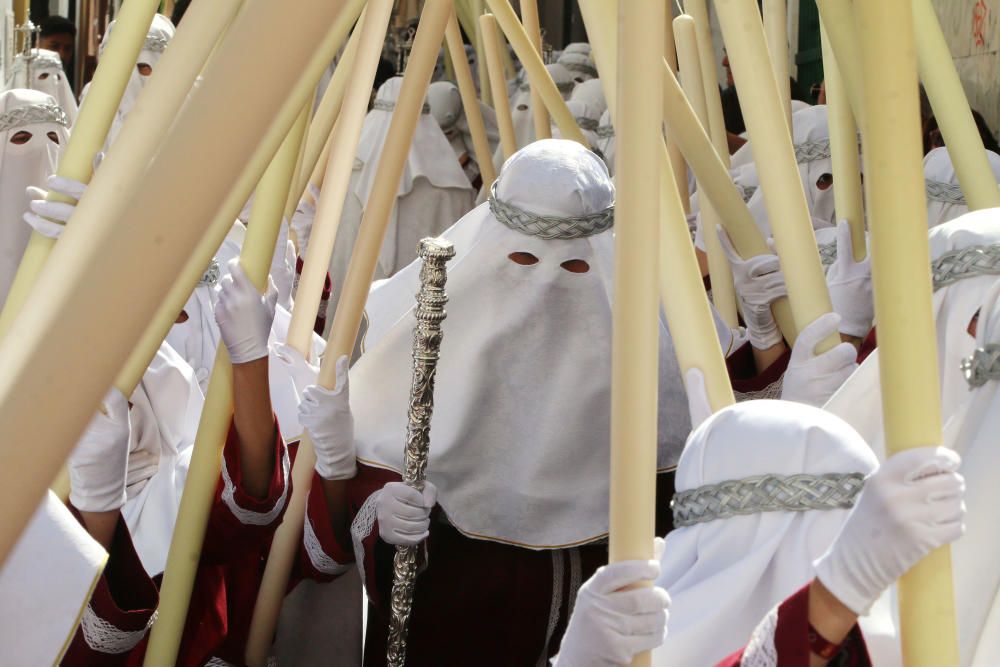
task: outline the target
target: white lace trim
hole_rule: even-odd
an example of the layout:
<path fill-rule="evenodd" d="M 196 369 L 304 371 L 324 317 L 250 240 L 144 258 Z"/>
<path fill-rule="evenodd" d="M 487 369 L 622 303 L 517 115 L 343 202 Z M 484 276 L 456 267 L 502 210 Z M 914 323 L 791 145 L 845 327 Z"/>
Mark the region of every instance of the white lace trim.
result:
<path fill-rule="evenodd" d="M 741 667 L 777 667 L 778 661 L 778 656 L 775 646 L 775 637 L 778 621 L 778 608 L 774 607 L 758 625 L 745 649 L 740 663 Z"/>
<path fill-rule="evenodd" d="M 760 390 L 747 392 L 734 392 L 737 403 L 752 400 L 776 400 L 782 398 L 783 384 L 783 374 L 780 378 Z"/>
<path fill-rule="evenodd" d="M 263 526 L 272 523 L 280 514 L 286 503 L 289 484 L 289 473 L 290 465 L 287 448 L 283 450 L 282 463 L 283 490 L 281 496 L 272 508 L 266 512 L 256 512 L 242 507 L 235 501 L 235 486 L 231 478 L 225 459 L 223 459 L 222 472 L 224 487 L 222 494 L 222 500 L 231 512 L 242 524 Z"/>
<path fill-rule="evenodd" d="M 372 532 L 377 515 L 377 500 L 381 490 L 373 493 L 366 499 L 353 520 L 350 528 L 356 563 L 363 583 L 366 581 L 364 567 L 364 546 L 363 542 Z"/>
<path fill-rule="evenodd" d="M 303 539 L 306 552 L 313 567 L 318 571 L 327 575 L 338 575 L 342 574 L 348 570 L 350 566 L 340 564 L 328 555 L 324 550 L 316 534 L 312 523 L 307 513 L 305 517 L 304 526 Z"/>
<path fill-rule="evenodd" d="M 121 629 L 97 615 L 88 603 L 81 618 L 81 628 L 84 639 L 89 648 L 97 652 L 107 654 L 123 654 L 131 650 L 142 640 L 157 617 L 157 611 L 152 614 L 146 626 L 140 630 L 128 631 Z"/>

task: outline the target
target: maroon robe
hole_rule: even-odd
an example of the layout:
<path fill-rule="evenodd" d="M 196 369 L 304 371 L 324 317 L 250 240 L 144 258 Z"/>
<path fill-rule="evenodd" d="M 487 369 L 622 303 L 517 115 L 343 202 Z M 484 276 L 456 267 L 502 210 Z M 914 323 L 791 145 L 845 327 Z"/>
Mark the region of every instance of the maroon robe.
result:
<path fill-rule="evenodd" d="M 482 667 L 538 664 L 556 654 L 580 586 L 608 559 L 606 540 L 566 549 L 536 550 L 466 537 L 448 523 L 439 506 L 432 511 L 430 537 L 425 543 L 423 563 L 417 581 L 407 649 L 407 667 L 475 664 Z M 361 535 L 358 516 L 372 516 L 374 499 L 368 499 L 388 482 L 401 480 L 396 473 L 360 464 L 358 475 L 349 485 L 350 514 L 355 521 L 355 549 L 359 549 L 370 603 L 365 650 L 365 667 L 385 665 L 394 547 L 380 540 L 377 519 Z M 300 563 L 303 573 L 322 580 L 331 576 L 322 565 L 355 563 L 355 553 L 348 553 L 334 539 L 320 480 L 314 478 L 306 515 L 327 559 L 304 547 Z M 673 526 L 668 504 L 673 495 L 673 470 L 658 475 L 658 534 L 666 534 Z"/>
<path fill-rule="evenodd" d="M 281 520 L 291 489 L 288 457 L 280 433 L 276 434 L 274 470 L 266 499 L 257 499 L 247 493 L 242 484 L 238 436 L 232 422 L 224 449 L 224 464 L 227 475 L 220 476 L 208 523 L 177 662 L 184 667 L 200 667 L 215 657 L 236 664 L 243 664 L 247 634 L 264 564 L 273 534 Z M 158 590 L 163 574 L 149 578 L 136 553 L 125 523 L 120 517 L 108 563 L 62 664 L 69 667 L 142 666 L 148 634 L 159 599 Z"/>

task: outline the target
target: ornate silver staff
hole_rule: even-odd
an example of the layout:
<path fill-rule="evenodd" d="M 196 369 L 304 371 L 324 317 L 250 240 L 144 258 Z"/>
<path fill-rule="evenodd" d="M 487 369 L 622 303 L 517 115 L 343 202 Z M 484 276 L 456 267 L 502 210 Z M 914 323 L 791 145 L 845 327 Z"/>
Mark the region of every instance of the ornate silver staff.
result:
<path fill-rule="evenodd" d="M 441 324 L 447 314 L 444 307 L 448 299 L 444 289 L 447 277 L 446 264 L 456 254 L 453 245 L 444 239 L 426 238 L 418 245 L 418 255 L 423 262 L 420 275 L 420 292 L 416 295 L 417 305 L 415 312 L 417 323 L 414 331 L 412 352 L 413 366 L 405 447 L 404 483 L 418 490 L 423 491 L 428 456 L 430 424 L 433 411 L 433 398 L 436 370 L 442 337 Z M 391 616 L 389 628 L 387 659 L 389 667 L 401 667 L 405 664 L 407 629 L 411 613 L 417 569 L 418 546 L 397 546 L 394 561 L 394 578 L 391 596 Z"/>

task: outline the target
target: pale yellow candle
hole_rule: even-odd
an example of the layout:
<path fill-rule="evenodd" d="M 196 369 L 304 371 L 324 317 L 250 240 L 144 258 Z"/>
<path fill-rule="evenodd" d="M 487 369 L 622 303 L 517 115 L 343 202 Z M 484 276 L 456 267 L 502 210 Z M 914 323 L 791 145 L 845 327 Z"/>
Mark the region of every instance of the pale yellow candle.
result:
<path fill-rule="evenodd" d="M 102 55 L 100 63 L 96 71 L 85 103 L 81 108 L 68 143 L 57 168 L 57 175 L 85 183 L 89 182 L 93 173 L 93 160 L 102 148 L 109 130 L 159 4 L 159 0 L 127 0 L 122 6 L 114 30 Z M 0 315 L 0 338 L 5 336 L 12 323 L 25 304 L 57 240 L 33 231 Z M 64 197 L 50 192 L 47 198 L 51 201 L 65 201 Z"/>
<path fill-rule="evenodd" d="M 705 115 L 699 115 L 723 166 L 728 170 L 730 165 L 729 144 L 719 89 L 715 53 L 706 0 L 688 0 L 685 5 L 689 12 L 697 36 L 696 43 L 706 110 Z M 710 198 L 700 201 L 702 216 L 702 228 L 708 259 L 714 305 L 729 326 L 735 328 L 738 324 L 737 298 L 730 264 L 724 253 L 718 234 L 711 231 L 725 223 Z"/>
<path fill-rule="evenodd" d="M 495 108 L 496 104 L 493 88 L 490 83 L 487 67 L 486 45 L 483 39 L 482 32 L 478 19 L 483 13 L 483 0 L 471 0 L 471 5 L 473 21 L 473 32 L 470 38 L 474 39 L 481 98 L 484 103 Z"/>
<path fill-rule="evenodd" d="M 878 324 L 880 380 L 886 444 L 889 455 L 908 448 L 932 446 L 941 442 L 940 394 L 926 220 L 915 42 L 927 37 L 904 27 L 914 25 L 910 0 L 883 0 L 879 2 L 859 2 L 856 7 L 864 75 L 866 183 L 871 231 L 875 307 Z M 903 663 L 909 667 L 956 667 L 959 663 L 950 549 L 946 547 L 934 551 L 902 577 L 898 584 Z M 889 33 L 883 28 L 889 24 L 897 27 Z"/>
<path fill-rule="evenodd" d="M 159 594 L 158 616 L 152 628 L 143 667 L 170 667 L 175 665 L 199 562 L 205 533 L 220 477 L 223 451 L 233 413 L 233 372 L 225 345 L 219 343 L 179 508 Z M 258 185 L 244 243 L 241 249 L 240 264 L 261 294 L 267 290 L 269 269 L 310 112 L 311 103 L 301 110 L 299 117 Z"/>
<path fill-rule="evenodd" d="M 487 13 L 479 17 L 480 32 L 483 40 L 488 72 L 493 93 L 494 107 L 497 119 L 503 156 L 505 160 L 515 153 L 518 149 L 504 76 L 500 51 L 503 47 L 497 28 L 496 21 L 492 14 Z"/>
<path fill-rule="evenodd" d="M 660 194 L 660 295 L 682 376 L 691 368 L 702 370 L 711 409 L 717 411 L 735 402 L 727 367 L 701 276 L 700 270 L 679 200 L 672 194 L 677 188 L 665 154 L 662 160 Z"/>
<path fill-rule="evenodd" d="M 14 16 L 15 26 L 22 26 L 28 18 L 30 13 L 30 0 L 16 0 L 14 3 Z"/>
<path fill-rule="evenodd" d="M 492 154 L 482 115 L 482 111 L 477 98 L 471 71 L 465 53 L 457 18 L 453 12 L 446 28 L 446 43 L 455 65 L 456 82 L 462 99 L 464 112 L 470 129 L 476 161 L 479 169 L 483 184 L 488 187 L 497 178 L 492 159 Z"/>
<path fill-rule="evenodd" d="M 727 170 L 730 166 L 730 159 L 728 139 L 718 82 L 718 73 L 712 32 L 706 0 L 686 0 L 685 9 L 692 18 L 695 24 L 707 112 L 709 121 L 706 128 L 716 152 Z"/>
<path fill-rule="evenodd" d="M 707 252 L 714 304 L 728 325 L 732 328 L 739 326 L 734 285 L 729 262 L 723 251 L 716 229 L 722 221 L 709 200 L 705 198 L 701 205 L 700 215 Z M 706 90 L 713 82 L 704 82 L 695 23 L 690 15 L 682 15 L 673 20 L 673 30 L 684 91 L 703 127 L 708 127 L 709 121 L 706 100 Z"/>
<path fill-rule="evenodd" d="M 699 181 L 702 193 L 712 202 L 722 219 L 723 225 L 741 256 L 748 257 L 772 253 L 733 183 L 728 172 L 694 113 L 669 64 L 664 59 L 664 119 L 669 133 L 676 141 Z M 614 90 L 607 87 L 615 80 L 616 67 L 613 55 L 617 47 L 617 37 L 613 28 L 616 23 L 616 3 L 609 0 L 580 0 L 580 7 L 608 101 L 614 98 Z M 789 341 L 794 341 L 795 329 L 791 311 L 787 299 L 781 299 L 772 307 L 779 326 Z"/>
<path fill-rule="evenodd" d="M 961 186 L 970 210 L 1000 207 L 1000 190 L 986 155 L 985 149 L 950 51 L 933 6 L 929 0 L 912 0 L 914 27 L 918 35 L 917 48 L 919 72 Z"/>
<path fill-rule="evenodd" d="M 659 342 L 659 237 L 662 134 L 662 78 L 643 75 L 648 64 L 662 58 L 665 4 L 660 0 L 630 0 L 627 11 L 619 10 L 619 66 L 617 105 L 619 120 L 616 136 L 616 184 L 615 267 L 613 312 L 609 558 L 610 562 L 652 558 L 655 526 L 658 358 Z M 649 666 L 652 660 L 648 651 L 633 658 L 632 666 Z"/>
<path fill-rule="evenodd" d="M 787 18 L 787 0 L 763 0 L 762 15 L 765 34 L 772 69 L 777 86 L 786 121 L 791 133 L 791 99 L 790 76 Z"/>
<path fill-rule="evenodd" d="M 445 77 L 447 81 L 457 82 L 457 76 L 455 72 L 455 65 L 450 50 L 446 49 L 444 51 L 444 57 Z"/>
<path fill-rule="evenodd" d="M 330 137 L 327 141 L 309 180 L 309 184 L 314 187 L 321 190 L 325 179 L 325 170 L 329 160 L 329 155 L 332 149 L 332 132 Z M 317 203 L 311 192 L 307 189 L 303 194 L 303 197 L 315 204 Z"/>
<path fill-rule="evenodd" d="M 276 3 L 252 3 L 237 15 L 226 37 L 201 74 L 201 85 L 191 90 L 189 98 L 165 136 L 158 153 L 142 174 L 145 187 L 133 192 L 123 213 L 110 219 L 96 214 L 86 225 L 76 219 L 65 230 L 35 288 L 47 298 L 29 301 L 0 347 L 0 463 L 0 482 L 6 514 L 0 529 L 0 560 L 4 559 L 82 431 L 190 253 L 204 233 L 221 193 L 228 191 L 254 152 L 253 138 L 263 135 L 295 85 L 287 72 L 303 70 L 339 14 L 340 6 L 317 0 L 303 0 L 302 9 L 314 20 L 294 25 L 284 20 L 287 8 Z M 103 168 L 96 176 L 87 195 L 101 202 L 115 197 L 114 183 L 102 178 Z M 218 147 L 211 160 L 190 160 L 208 145 Z M 242 105 L 240 123 L 232 123 L 232 109 L 236 99 Z M 29 440 L 39 445 L 29 449 L 18 445 Z"/>
<path fill-rule="evenodd" d="M 687 181 L 687 165 L 679 148 L 668 132 L 666 136 L 667 149 L 669 154 L 672 173 L 675 177 L 675 182 L 682 207 L 686 215 L 690 213 L 690 196 Z M 664 48 L 664 57 L 674 72 L 678 71 L 677 56 L 672 24 L 673 17 L 668 5 L 668 9 L 665 15 L 666 21 Z"/>
<path fill-rule="evenodd" d="M 487 0 L 488 4 L 505 35 L 520 60 L 528 75 L 529 82 L 533 90 L 537 90 L 564 139 L 573 140 L 589 148 L 589 144 L 579 128 L 538 53 L 534 50 L 531 41 L 517 17 L 508 0 Z"/>
<path fill-rule="evenodd" d="M 350 36 L 335 70 L 315 112 L 307 133 L 302 164 L 292 188 L 297 197 L 303 196 L 309 184 L 315 181 L 311 178 L 318 166 L 325 168 L 326 161 L 322 159 L 324 153 L 343 102 L 346 89 L 352 77 L 355 58 L 357 53 L 360 30 L 355 30 Z M 365 5 L 365 0 L 349 0 L 345 8 L 345 14 L 351 18 L 351 22 L 341 22 L 343 34 L 339 41 L 342 45 L 356 18 L 363 22 L 362 12 Z"/>
<path fill-rule="evenodd" d="M 336 381 L 335 365 L 338 358 L 352 353 L 391 211 L 394 205 L 397 186 L 403 170 L 452 7 L 450 0 L 426 0 L 373 185 L 372 192 L 366 207 L 330 332 L 317 383 L 331 389 Z M 276 532 L 261 585 L 255 616 L 262 611 L 261 598 L 281 600 L 300 545 L 306 505 L 316 459 L 308 431 L 302 439 L 292 472 L 293 490 L 282 524 Z M 248 647 L 248 665 L 258 667 L 266 654 L 255 650 L 252 656 Z M 272 634 L 265 634 L 262 641 L 269 640 Z"/>
<path fill-rule="evenodd" d="M 330 141 L 337 150 L 331 150 L 322 192 L 318 204 L 300 278 L 286 342 L 309 360 L 313 330 L 348 188 L 358 144 L 368 107 L 386 30 L 391 16 L 393 0 L 370 0 L 357 32 L 360 36 L 357 45 L 357 56 L 352 64 L 349 86 L 345 94 L 342 108 Z"/>
<path fill-rule="evenodd" d="M 342 45 L 353 19 L 345 12 L 338 17 L 304 69 L 303 75 L 286 99 L 273 123 L 266 130 L 249 160 L 241 167 L 240 176 L 205 229 L 203 235 L 161 303 L 113 384 L 126 396 L 130 395 L 141 379 L 146 369 L 207 267 L 283 141 L 334 55 Z M 100 187 L 105 181 L 108 165 L 106 160 L 92 188 Z M 209 4 L 200 2 L 185 16 L 196 17 L 195 10 L 203 10 Z M 82 219 L 80 210 L 90 199 L 84 198 L 74 215 L 74 221 Z M 109 197 L 100 200 L 106 207 L 115 198 Z"/>
<path fill-rule="evenodd" d="M 845 86 L 850 105 L 858 124 L 863 126 L 862 111 L 864 102 L 863 97 L 863 85 L 860 52 L 853 8 L 853 0 L 816 0 L 816 4 L 838 65 L 839 70 Z"/>
<path fill-rule="evenodd" d="M 536 0 L 520 0 L 520 6 L 523 25 L 537 53 L 541 56 L 542 52 L 542 42 L 537 2 Z M 531 105 L 536 139 L 551 138 L 551 129 L 549 116 L 544 104 L 538 92 L 532 87 L 531 92 Z"/>
<path fill-rule="evenodd" d="M 671 331 L 682 373 L 695 366 L 703 371 L 712 409 L 717 410 L 733 403 L 733 396 L 728 374 L 709 305 L 679 200 L 672 193 L 679 190 L 666 153 L 661 150 L 660 205 L 660 296 L 668 322 L 673 324 Z M 617 84 L 616 59 L 607 57 L 617 51 L 617 38 L 614 18 L 617 14 L 617 2 L 613 0 L 585 0 L 580 4 L 595 59 L 605 89 L 614 90 Z M 607 97 L 612 118 L 616 117 L 616 95 L 612 92 Z M 610 26 L 608 30 L 595 29 L 597 25 Z M 605 10 L 611 16 L 601 16 Z"/>
<path fill-rule="evenodd" d="M 755 0 L 717 0 L 716 4 L 747 127 L 753 143 L 761 186 L 764 190 L 769 221 L 786 280 L 795 326 L 794 332 L 782 331 L 787 338 L 832 309 L 828 292 L 790 134 L 783 122 L 777 87 L 770 68 L 763 30 Z M 839 344 L 838 335 L 831 335 L 818 346 L 819 353 Z"/>
<path fill-rule="evenodd" d="M 707 111 L 698 47 L 695 24 L 691 16 L 683 14 L 673 20 L 672 32 L 676 47 L 680 81 L 685 94 L 697 118 L 704 128 L 708 128 Z"/>
<path fill-rule="evenodd" d="M 862 194 L 862 185 L 858 144 L 858 129 L 846 95 L 844 83 L 827 35 L 821 23 L 822 49 L 834 184 L 835 211 L 838 220 L 846 219 L 850 225 L 855 261 L 861 261 L 867 256 L 867 249 L 865 215 Z"/>

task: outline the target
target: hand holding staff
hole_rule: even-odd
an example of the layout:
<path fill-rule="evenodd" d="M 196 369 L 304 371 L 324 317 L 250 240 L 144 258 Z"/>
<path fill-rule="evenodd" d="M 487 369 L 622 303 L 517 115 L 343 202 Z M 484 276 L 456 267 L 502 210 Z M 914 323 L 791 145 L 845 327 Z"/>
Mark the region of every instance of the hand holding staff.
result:
<path fill-rule="evenodd" d="M 886 445 L 890 455 L 904 449 L 931 446 L 941 442 L 942 432 L 937 343 L 935 335 L 923 175 L 915 43 L 910 0 L 884 0 L 856 4 L 864 75 L 866 179 L 871 230 L 875 306 L 878 323 L 880 380 Z M 953 667 L 959 664 L 950 550 L 947 546 L 932 552 L 898 581 L 903 663 L 909 667 Z M 888 35 L 883 28 L 890 21 L 902 28 Z"/>
<path fill-rule="evenodd" d="M 426 0 L 390 127 L 376 174 L 371 196 L 367 204 L 329 336 L 318 384 L 331 389 L 336 383 L 336 359 L 352 353 L 380 249 L 383 242 L 398 183 L 407 157 L 448 19 L 452 11 L 451 0 Z M 284 519 L 275 535 L 262 582 L 255 614 L 267 613 L 276 621 L 295 557 L 300 545 L 307 500 L 317 458 L 307 432 L 303 438 L 292 470 L 293 490 Z M 247 663 L 253 667 L 264 664 L 271 633 L 257 632 L 261 637 L 248 646 Z"/>
<path fill-rule="evenodd" d="M 436 372 L 442 338 L 441 324 L 447 315 L 444 307 L 448 299 L 444 289 L 447 277 L 446 263 L 456 255 L 453 245 L 445 240 L 428 238 L 421 241 L 418 250 L 418 255 L 423 262 L 420 274 L 420 288 L 414 313 L 417 321 L 413 336 L 413 369 L 407 425 L 403 482 L 419 491 L 423 490 L 428 456 L 430 428 Z M 420 546 L 396 546 L 391 604 L 387 660 L 389 667 L 402 667 L 405 663 L 407 626 L 411 612 Z"/>

